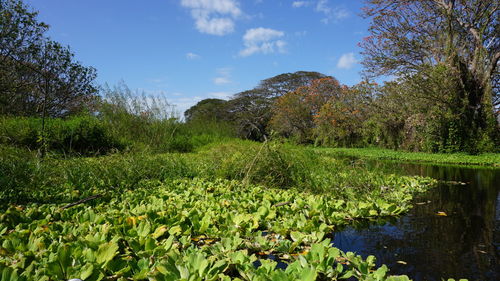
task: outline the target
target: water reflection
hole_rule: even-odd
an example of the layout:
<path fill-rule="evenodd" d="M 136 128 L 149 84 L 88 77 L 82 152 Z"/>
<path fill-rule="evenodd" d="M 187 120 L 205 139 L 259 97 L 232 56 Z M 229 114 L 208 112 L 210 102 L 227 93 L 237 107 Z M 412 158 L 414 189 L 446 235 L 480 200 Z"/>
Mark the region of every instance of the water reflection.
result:
<path fill-rule="evenodd" d="M 357 161 L 353 164 L 393 173 L 428 176 L 453 183 L 440 183 L 438 187 L 427 192 L 414 200 L 416 205 L 407 215 L 393 222 L 388 222 L 382 225 L 372 225 L 362 228 L 348 228 L 335 234 L 333 244 L 345 251 L 353 251 L 364 256 L 371 254 L 376 256 L 379 264 L 388 264 L 392 274 L 406 274 L 416 280 L 440 280 L 444 278 L 467 278 L 471 280 L 500 280 L 500 169 L 410 164 L 381 161 Z M 466 182 L 464 186 L 456 182 Z M 438 216 L 440 211 L 443 216 Z"/>

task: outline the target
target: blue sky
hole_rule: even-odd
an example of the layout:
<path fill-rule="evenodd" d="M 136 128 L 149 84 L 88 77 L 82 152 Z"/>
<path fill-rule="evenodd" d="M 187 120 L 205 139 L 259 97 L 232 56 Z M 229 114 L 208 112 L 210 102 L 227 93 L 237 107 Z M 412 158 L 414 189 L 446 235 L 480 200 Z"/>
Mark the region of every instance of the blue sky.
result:
<path fill-rule="evenodd" d="M 363 0 L 319 0 L 297 1 L 256 0 L 27 0 L 27 4 L 39 11 L 39 19 L 50 25 L 49 36 L 56 41 L 69 45 L 79 61 L 86 65 L 95 67 L 98 72 L 98 83 L 114 85 L 123 80 L 131 89 L 138 89 L 152 95 L 160 95 L 176 106 L 180 113 L 202 99 L 211 97 L 226 98 L 237 92 L 253 88 L 259 81 L 282 73 L 300 71 L 316 71 L 336 77 L 342 84 L 353 85 L 360 81 L 361 60 L 360 49 L 356 44 L 367 35 L 368 21 L 359 16 Z"/>

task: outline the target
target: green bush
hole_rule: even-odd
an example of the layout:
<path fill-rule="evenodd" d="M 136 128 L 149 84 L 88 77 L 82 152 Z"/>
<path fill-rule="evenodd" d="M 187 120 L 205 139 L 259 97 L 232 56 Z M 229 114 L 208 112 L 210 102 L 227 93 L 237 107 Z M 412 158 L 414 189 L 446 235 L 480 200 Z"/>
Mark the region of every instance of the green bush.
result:
<path fill-rule="evenodd" d="M 112 134 L 109 126 L 92 116 L 81 116 L 68 119 L 61 119 L 49 118 L 45 120 L 45 129 L 43 129 L 41 118 L 24 118 L 22 117 L 10 118 L 5 117 L 0 119 L 0 143 L 36 150 L 42 149 L 67 154 L 94 155 L 106 154 L 114 150 L 122 150 L 127 147 L 127 142 Z"/>

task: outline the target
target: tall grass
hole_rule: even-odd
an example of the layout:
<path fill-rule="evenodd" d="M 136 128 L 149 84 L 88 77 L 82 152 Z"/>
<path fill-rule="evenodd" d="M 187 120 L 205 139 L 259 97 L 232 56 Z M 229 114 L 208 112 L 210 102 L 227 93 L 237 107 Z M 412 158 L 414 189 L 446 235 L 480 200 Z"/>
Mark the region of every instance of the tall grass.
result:
<path fill-rule="evenodd" d="M 174 106 L 170 105 L 164 97 L 148 95 L 144 93 L 132 91 L 123 83 L 112 88 L 106 87 L 103 93 L 103 102 L 99 111 L 99 117 L 112 128 L 112 134 L 126 139 L 132 142 L 135 150 L 147 150 L 153 152 L 189 152 L 199 147 L 209 143 L 221 141 L 233 137 L 233 130 L 230 125 L 223 123 L 216 123 L 212 121 L 201 121 L 186 123 L 180 121 Z"/>
<path fill-rule="evenodd" d="M 130 153 L 120 153 L 102 157 L 61 159 L 51 158 L 39 159 L 32 153 L 17 149 L 0 147 L 0 203 L 4 208 L 8 203 L 49 202 L 68 202 L 99 193 L 112 194 L 138 188 L 144 180 L 156 180 L 160 181 L 183 178 L 234 179 L 250 184 L 255 184 L 272 188 L 295 188 L 316 193 L 329 192 L 342 199 L 383 198 L 396 201 L 398 197 L 391 193 L 391 187 L 409 183 L 409 178 L 392 176 L 351 166 L 348 162 L 322 156 L 307 148 L 280 145 L 275 143 L 267 143 L 261 144 L 242 140 L 208 145 L 195 153 L 177 153 L 155 154 L 134 152 Z"/>
<path fill-rule="evenodd" d="M 112 134 L 109 125 L 92 116 L 88 115 L 86 116 L 78 116 L 67 119 L 54 118 L 45 120 L 45 131 L 42 131 L 42 121 L 40 118 L 10 117 L 0 117 L 0 144 L 12 145 L 30 150 L 46 150 L 66 154 L 95 155 L 106 154 L 113 151 L 122 150 L 128 145 L 124 139 Z"/>
<path fill-rule="evenodd" d="M 120 84 L 112 89 L 108 87 L 103 93 L 103 99 L 97 112 L 65 119 L 55 118 L 46 118 L 44 131 L 42 131 L 42 120 L 38 118 L 10 117 L 0 117 L 0 144 L 9 145 L 27 149 L 72 156 L 78 155 L 91 156 L 107 154 L 118 151 L 128 151 L 157 153 L 166 152 L 190 152 L 200 147 L 210 143 L 226 141 L 234 137 L 233 129 L 229 124 L 198 120 L 194 122 L 184 123 L 177 118 L 174 108 L 163 97 L 148 96 L 143 93 L 133 92 L 124 85 Z"/>

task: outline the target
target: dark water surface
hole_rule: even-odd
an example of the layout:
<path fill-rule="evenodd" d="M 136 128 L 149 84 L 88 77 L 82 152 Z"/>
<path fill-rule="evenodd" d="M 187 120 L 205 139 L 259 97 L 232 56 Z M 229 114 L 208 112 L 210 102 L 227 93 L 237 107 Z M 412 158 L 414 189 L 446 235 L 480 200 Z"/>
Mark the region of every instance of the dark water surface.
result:
<path fill-rule="evenodd" d="M 441 280 L 465 278 L 472 280 L 500 280 L 500 169 L 429 165 L 425 164 L 407 164 L 385 161 L 363 161 L 355 160 L 356 164 L 397 174 L 428 176 L 439 180 L 454 181 L 453 183 L 443 183 L 415 199 L 415 206 L 408 214 L 394 221 L 375 225 L 354 228 L 350 227 L 334 234 L 333 245 L 345 251 L 353 251 L 365 257 L 372 254 L 376 256 L 378 265 L 385 264 L 391 269 L 390 274 L 405 274 L 415 280 Z"/>

